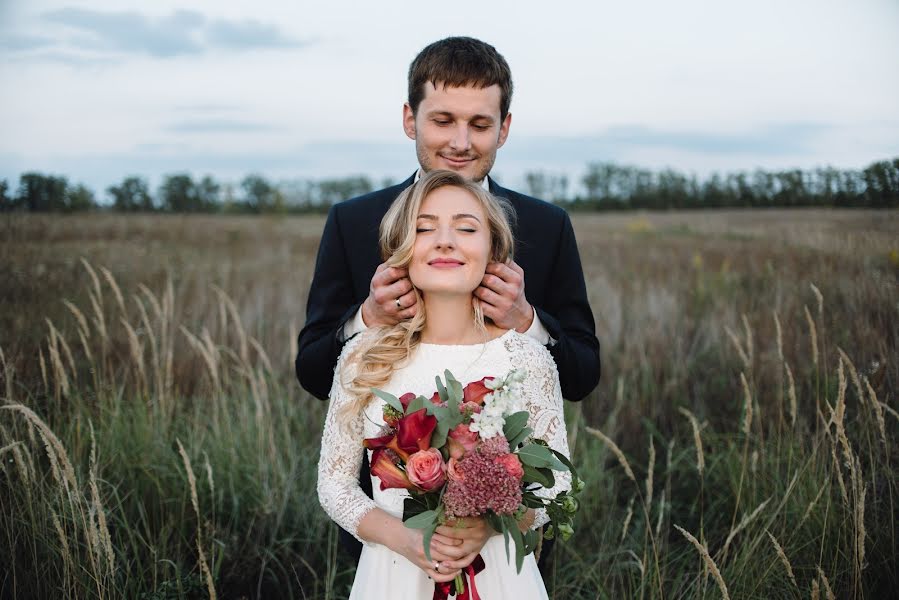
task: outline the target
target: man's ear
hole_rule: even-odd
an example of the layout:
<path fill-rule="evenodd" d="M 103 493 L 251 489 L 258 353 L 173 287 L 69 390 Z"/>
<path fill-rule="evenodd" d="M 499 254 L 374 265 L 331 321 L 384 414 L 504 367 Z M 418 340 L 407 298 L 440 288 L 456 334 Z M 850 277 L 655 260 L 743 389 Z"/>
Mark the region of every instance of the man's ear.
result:
<path fill-rule="evenodd" d="M 499 132 L 497 148 L 499 148 L 503 146 L 508 136 L 512 118 L 512 114 L 508 112 L 501 125 Z"/>
<path fill-rule="evenodd" d="M 407 136 L 414 141 L 416 138 L 416 130 L 415 115 L 411 107 L 407 101 L 403 107 L 403 128 Z"/>

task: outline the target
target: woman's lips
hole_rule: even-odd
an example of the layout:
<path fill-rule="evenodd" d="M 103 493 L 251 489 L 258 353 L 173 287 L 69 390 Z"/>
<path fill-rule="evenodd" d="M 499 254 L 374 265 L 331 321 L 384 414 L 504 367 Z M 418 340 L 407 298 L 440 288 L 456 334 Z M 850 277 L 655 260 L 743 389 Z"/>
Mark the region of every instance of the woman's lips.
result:
<path fill-rule="evenodd" d="M 429 266 L 440 268 L 451 268 L 463 266 L 463 263 L 461 261 L 449 259 L 439 259 L 428 262 Z"/>

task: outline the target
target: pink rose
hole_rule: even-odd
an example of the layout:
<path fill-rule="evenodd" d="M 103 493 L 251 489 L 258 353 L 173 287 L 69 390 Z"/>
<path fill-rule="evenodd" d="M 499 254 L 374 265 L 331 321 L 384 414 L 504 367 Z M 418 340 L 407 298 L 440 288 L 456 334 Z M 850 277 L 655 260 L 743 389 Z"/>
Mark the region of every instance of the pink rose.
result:
<path fill-rule="evenodd" d="M 439 451 L 433 447 L 428 449 L 416 452 L 410 456 L 406 463 L 406 473 L 412 483 L 427 492 L 435 490 L 444 484 L 446 480 L 445 472 L 446 466 Z"/>
<path fill-rule="evenodd" d="M 448 479 L 455 481 L 462 481 L 464 478 L 464 473 L 460 467 L 460 461 L 453 457 L 451 457 L 447 463 L 447 467 L 446 472 Z"/>
<path fill-rule="evenodd" d="M 497 456 L 494 460 L 495 463 L 501 465 L 509 475 L 520 481 L 523 476 L 523 468 L 518 457 L 513 454 L 505 454 Z"/>
<path fill-rule="evenodd" d="M 470 430 L 468 424 L 461 423 L 448 433 L 447 442 L 450 456 L 455 458 L 460 459 L 473 450 L 477 446 L 479 439 L 478 433 Z"/>

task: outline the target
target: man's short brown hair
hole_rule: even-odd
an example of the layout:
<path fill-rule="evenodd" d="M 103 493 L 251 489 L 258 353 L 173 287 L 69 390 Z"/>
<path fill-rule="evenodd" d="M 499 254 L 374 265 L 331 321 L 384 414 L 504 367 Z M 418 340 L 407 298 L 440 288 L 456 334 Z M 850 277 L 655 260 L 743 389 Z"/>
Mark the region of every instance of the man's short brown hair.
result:
<path fill-rule="evenodd" d="M 408 102 L 414 115 L 425 95 L 424 85 L 429 81 L 435 88 L 439 85 L 446 87 L 463 87 L 470 86 L 482 88 L 498 85 L 501 91 L 500 108 L 500 119 L 504 120 L 509 111 L 513 89 L 510 69 L 506 61 L 492 45 L 470 37 L 450 37 L 430 44 L 419 53 L 410 65 L 408 76 Z"/>

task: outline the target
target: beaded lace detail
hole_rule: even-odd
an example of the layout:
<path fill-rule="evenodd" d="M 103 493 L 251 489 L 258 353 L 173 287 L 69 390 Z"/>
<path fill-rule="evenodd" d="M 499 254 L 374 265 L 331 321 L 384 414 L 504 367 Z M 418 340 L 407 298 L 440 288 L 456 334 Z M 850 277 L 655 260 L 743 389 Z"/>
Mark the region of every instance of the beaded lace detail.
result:
<path fill-rule="evenodd" d="M 457 346 L 420 344 L 406 365 L 396 371 L 384 390 L 398 396 L 409 391 L 429 397 L 436 391 L 435 376 L 440 375 L 448 368 L 463 385 L 487 376 L 502 377 L 514 368 L 525 368 L 529 374 L 520 387 L 522 407 L 530 413 L 528 425 L 534 430 L 532 438 L 545 440 L 552 448 L 569 457 L 569 452 L 563 413 L 563 404 L 556 366 L 549 352 L 533 339 L 512 330 L 484 344 Z M 355 366 L 347 363 L 348 359 L 365 334 L 355 337 L 346 345 L 338 361 L 322 438 L 321 454 L 318 469 L 318 494 L 321 505 L 332 520 L 366 544 L 358 535 L 358 525 L 367 513 L 377 507 L 399 518 L 402 514 L 403 501 L 408 495 L 404 489 L 380 490 L 380 479 L 373 478 L 374 499 L 369 499 L 358 485 L 358 478 L 364 450 L 361 440 L 377 435 L 384 423 L 382 417 L 383 400 L 375 397 L 361 414 L 342 425 L 338 418 L 341 409 L 353 401 L 352 396 L 342 383 L 352 381 Z M 556 473 L 554 488 L 539 490 L 539 496 L 550 497 L 570 488 L 571 482 L 570 473 Z M 546 511 L 538 508 L 533 528 L 539 527 L 549 521 Z"/>

